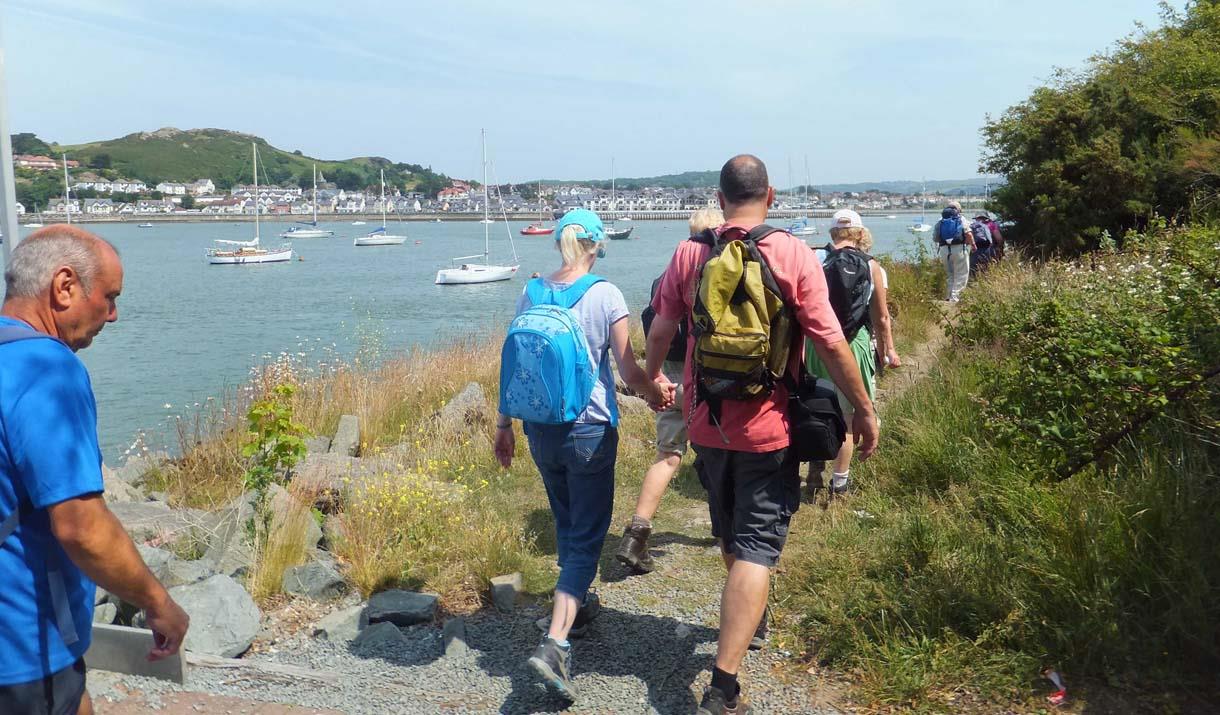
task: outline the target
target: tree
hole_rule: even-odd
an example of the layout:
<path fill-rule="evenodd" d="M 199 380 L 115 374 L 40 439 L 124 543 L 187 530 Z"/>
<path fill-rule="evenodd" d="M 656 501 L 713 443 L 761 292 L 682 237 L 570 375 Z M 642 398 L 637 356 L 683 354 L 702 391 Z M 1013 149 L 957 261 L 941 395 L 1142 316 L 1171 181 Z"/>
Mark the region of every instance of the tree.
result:
<path fill-rule="evenodd" d="M 181 197 L 181 208 L 188 210 L 195 208 L 195 198 L 192 194 L 187 194 Z"/>
<path fill-rule="evenodd" d="M 112 166 L 112 161 L 111 156 L 107 153 L 100 153 L 93 156 L 88 162 L 88 166 L 92 168 L 101 170 L 106 169 L 110 169 Z"/>
<path fill-rule="evenodd" d="M 51 147 L 40 139 L 33 133 L 19 133 L 11 136 L 12 150 L 14 154 L 23 154 L 50 155 L 52 151 Z"/>
<path fill-rule="evenodd" d="M 1215 211 L 1220 190 L 1219 152 L 1212 149 L 1220 137 L 1220 0 L 1199 0 L 1180 15 L 1166 9 L 1164 28 L 1121 41 L 1111 53 L 1094 57 L 1082 73 L 1060 71 L 1055 80 L 983 127 L 986 150 L 981 169 L 1006 176 L 1008 182 L 994 193 L 994 207 L 1016 223 L 1012 237 L 1051 253 L 1073 254 L 1098 247 L 1106 234 L 1120 240 L 1127 230 L 1143 228 L 1155 215 L 1174 219 L 1199 218 L 1201 212 Z"/>

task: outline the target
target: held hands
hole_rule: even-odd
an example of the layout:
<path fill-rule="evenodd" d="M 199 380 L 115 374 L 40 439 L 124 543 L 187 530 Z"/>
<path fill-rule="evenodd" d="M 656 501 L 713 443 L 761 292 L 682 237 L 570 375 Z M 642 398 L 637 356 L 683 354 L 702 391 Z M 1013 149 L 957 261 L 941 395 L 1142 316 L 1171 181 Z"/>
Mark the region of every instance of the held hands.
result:
<path fill-rule="evenodd" d="M 190 622 L 188 614 L 166 593 L 165 599 L 156 606 L 146 609 L 146 625 L 153 632 L 154 644 L 147 656 L 148 661 L 156 661 L 176 654 L 181 647 Z"/>
<path fill-rule="evenodd" d="M 645 397 L 652 409 L 657 412 L 667 409 L 673 405 L 677 386 L 663 375 L 659 375 L 649 384 L 649 388 Z"/>

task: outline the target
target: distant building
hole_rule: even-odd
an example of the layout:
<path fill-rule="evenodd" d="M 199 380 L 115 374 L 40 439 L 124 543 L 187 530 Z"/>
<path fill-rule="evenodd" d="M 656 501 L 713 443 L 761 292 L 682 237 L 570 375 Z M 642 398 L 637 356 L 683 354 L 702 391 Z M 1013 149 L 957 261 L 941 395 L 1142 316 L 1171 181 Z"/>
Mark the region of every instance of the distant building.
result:
<path fill-rule="evenodd" d="M 27 168 L 39 171 L 48 171 L 62 168 L 61 161 L 45 156 L 37 155 L 18 154 L 13 157 L 14 166 L 21 168 Z M 75 160 L 67 160 L 67 167 L 71 169 L 79 167 L 79 162 Z"/>
<path fill-rule="evenodd" d="M 201 196 L 211 194 L 215 192 L 216 188 L 212 180 L 208 179 L 199 179 L 187 185 L 187 191 L 194 196 Z"/>
<path fill-rule="evenodd" d="M 163 195 L 182 196 L 187 193 L 187 185 L 182 183 L 172 182 L 161 182 L 155 186 L 155 190 L 162 193 Z"/>
<path fill-rule="evenodd" d="M 114 213 L 116 208 L 112 199 L 106 198 L 92 198 L 84 200 L 84 213 L 92 215 L 110 215 Z"/>

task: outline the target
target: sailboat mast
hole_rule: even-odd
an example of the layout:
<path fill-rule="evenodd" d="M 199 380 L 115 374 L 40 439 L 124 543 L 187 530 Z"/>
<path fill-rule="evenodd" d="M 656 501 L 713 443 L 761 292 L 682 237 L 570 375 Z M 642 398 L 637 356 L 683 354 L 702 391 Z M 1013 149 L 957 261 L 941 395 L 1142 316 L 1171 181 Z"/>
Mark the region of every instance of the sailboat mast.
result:
<path fill-rule="evenodd" d="M 804 165 L 806 177 L 804 195 L 805 193 L 805 208 L 806 212 L 809 212 L 809 183 L 810 181 L 807 154 L 804 158 Z"/>
<path fill-rule="evenodd" d="M 316 163 L 313 166 L 313 194 L 312 198 L 313 212 L 313 223 L 316 228 L 317 222 L 317 178 Z"/>
<path fill-rule="evenodd" d="M 257 148 L 256 144 L 252 142 L 252 152 L 254 188 L 254 204 L 255 226 L 255 236 L 254 238 L 256 246 L 259 242 L 260 237 L 259 232 L 260 222 L 259 211 L 259 196 L 258 171 Z"/>
<path fill-rule="evenodd" d="M 380 171 L 381 191 L 381 205 L 383 217 L 382 227 L 384 231 L 386 227 L 386 211 L 384 171 L 383 167 Z"/>
<path fill-rule="evenodd" d="M 489 219 L 488 174 L 486 144 L 486 130 L 481 128 L 482 149 L 484 210 L 484 218 L 483 222 L 485 237 L 485 249 L 484 258 L 486 263 L 489 256 Z"/>
<path fill-rule="evenodd" d="M 66 152 L 60 156 L 62 156 L 64 178 L 65 198 L 66 223 L 70 225 L 71 223 L 71 209 L 69 183 L 67 165 Z"/>
<path fill-rule="evenodd" d="M 614 213 L 616 207 L 616 176 L 615 161 L 612 156 L 612 181 L 611 210 L 614 217 L 616 218 L 618 214 Z"/>

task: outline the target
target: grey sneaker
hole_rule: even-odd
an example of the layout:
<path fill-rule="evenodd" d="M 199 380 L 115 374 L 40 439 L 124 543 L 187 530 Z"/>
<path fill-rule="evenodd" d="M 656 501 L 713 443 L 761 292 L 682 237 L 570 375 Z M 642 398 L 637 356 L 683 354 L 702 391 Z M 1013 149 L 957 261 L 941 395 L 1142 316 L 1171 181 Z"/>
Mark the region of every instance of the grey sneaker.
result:
<path fill-rule="evenodd" d="M 547 687 L 574 703 L 578 697 L 577 691 L 571 679 L 570 669 L 572 660 L 570 650 L 561 647 L 553 639 L 546 637 L 536 649 L 528 660 L 528 665 L 542 680 Z"/>
<path fill-rule="evenodd" d="M 838 486 L 834 484 L 832 479 L 828 489 L 828 494 L 832 497 L 841 496 L 845 496 L 850 493 L 852 484 L 850 475 L 842 485 Z"/>
<path fill-rule="evenodd" d="M 601 610 L 600 600 L 596 592 L 589 591 L 586 596 L 585 601 L 579 609 L 569 632 L 569 638 L 581 638 L 585 636 L 592 621 L 599 615 Z M 545 633 L 549 631 L 551 616 L 545 616 L 536 620 L 536 626 Z"/>
<path fill-rule="evenodd" d="M 645 574 L 651 572 L 655 566 L 653 559 L 648 550 L 648 539 L 652 529 L 634 521 L 626 527 L 620 546 L 616 554 L 616 559 L 636 574 Z"/>
<path fill-rule="evenodd" d="M 704 689 L 704 694 L 697 711 L 697 715 L 750 715 L 753 711 L 740 691 L 737 696 L 736 701 L 732 706 L 728 705 L 728 699 L 720 689 L 709 686 Z"/>

